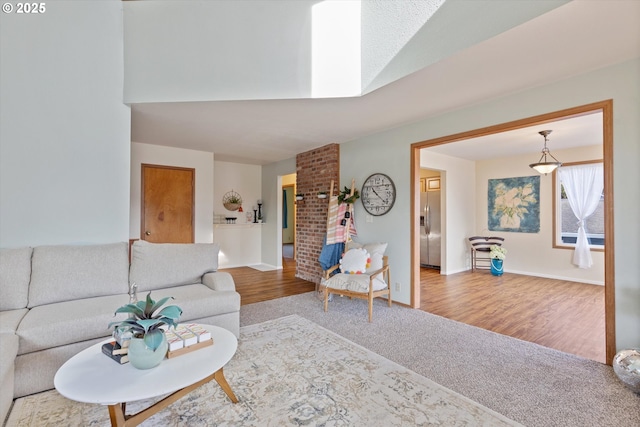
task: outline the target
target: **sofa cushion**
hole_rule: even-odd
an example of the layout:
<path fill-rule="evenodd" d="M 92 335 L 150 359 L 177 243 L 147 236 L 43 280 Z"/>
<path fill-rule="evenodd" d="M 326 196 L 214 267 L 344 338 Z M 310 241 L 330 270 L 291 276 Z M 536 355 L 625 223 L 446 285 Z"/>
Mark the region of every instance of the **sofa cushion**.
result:
<path fill-rule="evenodd" d="M 216 271 L 218 267 L 218 258 L 219 246 L 215 244 L 157 244 L 144 241 L 136 241 L 132 246 L 132 252 L 130 274 L 130 282 L 136 284 L 138 292 L 143 292 L 156 289 L 188 284 L 201 283 L 202 277 L 205 273 Z"/>
<path fill-rule="evenodd" d="M 19 324 L 28 311 L 27 307 L 22 309 L 0 311 L 0 333 L 15 333 L 18 328 Z"/>
<path fill-rule="evenodd" d="M 0 311 L 18 309 L 27 307 L 28 299 L 29 285 L 31 274 L 31 264 L 32 248 L 26 246 L 25 248 L 7 249 L 0 250 Z"/>
<path fill-rule="evenodd" d="M 366 275 L 356 275 L 341 273 L 339 273 L 324 281 L 323 284 L 329 288 L 339 290 L 345 290 L 362 293 L 368 293 L 370 282 L 370 276 Z M 386 288 L 387 285 L 382 278 L 382 274 L 380 274 L 373 278 L 373 290 L 378 291 Z"/>
<path fill-rule="evenodd" d="M 104 296 L 37 306 L 31 309 L 20 323 L 17 333 L 20 337 L 20 343 L 19 354 L 23 354 L 102 337 L 108 337 L 113 331 L 107 328 L 110 322 L 126 319 L 126 314 L 114 315 L 116 309 L 129 302 L 129 297 L 127 293 L 118 295 Z"/>
<path fill-rule="evenodd" d="M 13 400 L 14 384 L 14 362 L 18 349 L 18 336 L 12 333 L 0 333 L 0 340 L 0 421 L 3 421 L 8 413 Z"/>
<path fill-rule="evenodd" d="M 124 242 L 111 244 L 76 246 L 41 246 L 33 249 L 31 282 L 29 289 L 29 308 L 42 305 L 93 297 L 128 293 L 128 244 Z"/>
<path fill-rule="evenodd" d="M 192 320 L 240 311 L 240 295 L 234 291 L 215 291 L 202 284 L 194 284 L 156 290 L 151 292 L 152 298 L 156 301 L 165 297 L 173 297 L 174 299 L 168 301 L 166 305 L 176 305 L 180 307 L 183 312 L 179 320 L 182 323 Z M 146 293 L 144 295 L 138 294 L 139 299 L 146 298 Z"/>
<path fill-rule="evenodd" d="M 207 286 L 213 290 L 218 291 L 236 291 L 235 284 L 233 278 L 230 273 L 224 272 L 213 272 L 211 273 L 206 273 L 202 278 L 202 283 Z"/>
<path fill-rule="evenodd" d="M 126 319 L 126 314 L 113 315 L 116 309 L 129 302 L 128 294 L 98 297 L 73 301 L 69 301 L 33 307 L 20 323 L 17 333 L 20 337 L 20 345 L 19 354 L 23 354 L 91 339 L 110 336 L 112 330 L 107 329 L 109 323 Z M 240 295 L 234 291 L 215 291 L 202 284 L 195 284 L 152 291 L 152 298 L 157 301 L 164 297 L 175 297 L 165 305 L 178 305 L 183 311 L 180 322 L 240 311 Z M 146 299 L 146 293 L 137 295 L 140 300 Z"/>

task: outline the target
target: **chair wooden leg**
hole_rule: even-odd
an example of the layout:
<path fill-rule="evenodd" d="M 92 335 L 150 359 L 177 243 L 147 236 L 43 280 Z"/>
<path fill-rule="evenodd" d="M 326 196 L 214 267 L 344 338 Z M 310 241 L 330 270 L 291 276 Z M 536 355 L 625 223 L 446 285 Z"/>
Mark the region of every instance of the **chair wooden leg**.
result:
<path fill-rule="evenodd" d="M 388 295 L 388 306 L 391 307 L 392 307 L 392 296 L 391 289 L 392 287 L 390 277 L 390 273 L 387 269 L 387 277 Z"/>
<path fill-rule="evenodd" d="M 328 299 L 329 291 L 328 293 L 328 288 L 325 284 L 324 291 L 324 312 L 327 312 L 328 310 Z"/>
<path fill-rule="evenodd" d="M 368 301 L 368 307 L 369 323 L 373 322 L 372 321 L 373 302 L 373 298 L 370 294 Z"/>

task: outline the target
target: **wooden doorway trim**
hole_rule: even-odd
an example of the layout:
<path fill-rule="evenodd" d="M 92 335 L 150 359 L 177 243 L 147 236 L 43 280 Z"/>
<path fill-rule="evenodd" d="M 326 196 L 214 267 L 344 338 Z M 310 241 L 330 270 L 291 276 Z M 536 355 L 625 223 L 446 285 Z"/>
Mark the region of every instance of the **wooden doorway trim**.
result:
<path fill-rule="evenodd" d="M 607 100 L 598 102 L 540 115 L 505 123 L 415 143 L 411 144 L 411 261 L 411 307 L 420 308 L 420 298 L 419 239 L 416 235 L 419 225 L 419 194 L 420 153 L 421 149 L 454 142 L 547 123 L 570 117 L 601 111 L 603 115 L 603 156 L 605 199 L 605 250 L 604 259 L 605 283 L 604 287 L 605 299 L 605 348 L 607 364 L 611 364 L 616 351 L 615 314 L 615 278 L 614 227 L 613 208 L 614 204 L 613 179 L 613 100 Z"/>
<path fill-rule="evenodd" d="M 147 182 L 145 182 L 146 172 L 153 170 L 165 170 L 168 172 L 177 172 L 186 173 L 185 176 L 176 176 L 176 181 L 183 181 L 186 176 L 189 188 L 184 192 L 182 192 L 181 196 L 188 199 L 186 204 L 180 206 L 170 205 L 178 200 L 168 199 L 170 208 L 168 213 L 162 212 L 163 216 L 169 216 L 168 220 L 173 220 L 177 218 L 183 218 L 188 217 L 190 228 L 187 236 L 183 234 L 178 240 L 170 239 L 169 240 L 161 239 L 162 242 L 173 243 L 193 243 L 195 240 L 195 168 L 190 168 L 150 164 L 142 163 L 141 166 L 141 213 L 140 218 L 141 222 L 140 235 L 140 239 L 146 240 L 146 235 L 147 227 L 151 224 L 146 224 L 146 212 L 145 199 L 150 195 L 145 194 L 147 186 Z M 187 215 L 181 215 L 181 210 L 187 205 L 189 210 Z M 175 181 L 169 181 L 171 185 Z M 168 202 L 164 199 L 163 202 Z"/>

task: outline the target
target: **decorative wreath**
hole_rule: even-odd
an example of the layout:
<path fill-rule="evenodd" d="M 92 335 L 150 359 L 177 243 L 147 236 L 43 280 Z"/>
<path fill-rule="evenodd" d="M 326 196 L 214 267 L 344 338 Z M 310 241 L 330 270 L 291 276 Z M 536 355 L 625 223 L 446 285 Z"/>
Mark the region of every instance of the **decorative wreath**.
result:
<path fill-rule="evenodd" d="M 240 195 L 236 192 L 232 190 L 226 193 L 223 197 L 223 204 L 226 209 L 230 211 L 236 211 L 240 209 L 242 204 L 242 199 Z"/>

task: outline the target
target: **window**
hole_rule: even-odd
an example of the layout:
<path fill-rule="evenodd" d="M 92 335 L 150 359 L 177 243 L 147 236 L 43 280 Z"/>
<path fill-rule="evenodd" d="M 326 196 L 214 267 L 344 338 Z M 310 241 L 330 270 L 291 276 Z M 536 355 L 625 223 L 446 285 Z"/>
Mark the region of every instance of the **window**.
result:
<path fill-rule="evenodd" d="M 558 172 L 554 170 L 553 177 L 554 215 L 553 228 L 553 247 L 558 248 L 566 248 L 571 249 L 575 248 L 578 234 L 579 222 L 572 208 L 565 188 Z M 602 190 L 598 201 L 593 212 L 584 219 L 584 227 L 589 245 L 590 249 L 595 250 L 604 250 L 604 222 L 605 200 L 604 190 Z M 590 168 L 598 164 L 602 165 L 602 160 L 575 163 L 567 163 L 563 164 L 562 169 L 567 170 L 571 168 L 577 170 Z"/>

